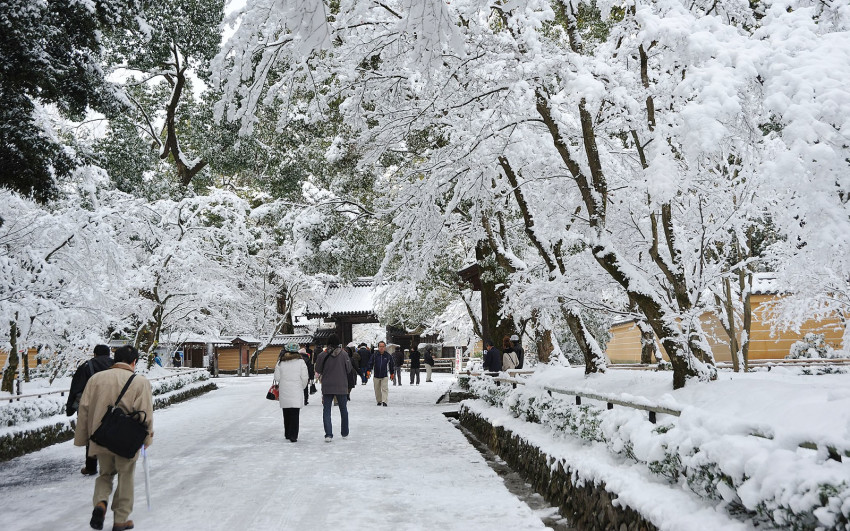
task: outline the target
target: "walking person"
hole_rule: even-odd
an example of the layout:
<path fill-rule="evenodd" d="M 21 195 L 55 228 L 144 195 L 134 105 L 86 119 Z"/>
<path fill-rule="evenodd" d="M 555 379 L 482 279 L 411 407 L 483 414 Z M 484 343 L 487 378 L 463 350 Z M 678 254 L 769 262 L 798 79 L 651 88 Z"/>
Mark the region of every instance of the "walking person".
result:
<path fill-rule="evenodd" d="M 425 351 L 424 358 L 424 362 L 426 370 L 426 382 L 432 382 L 431 376 L 435 361 L 432 354 L 432 348 L 429 344 Z"/>
<path fill-rule="evenodd" d="M 349 436 L 349 420 L 347 406 L 349 395 L 349 374 L 353 375 L 353 369 L 350 358 L 341 347 L 336 347 L 331 352 L 325 351 L 317 359 L 315 370 L 322 387 L 323 419 L 326 442 L 332 442 L 333 436 L 331 414 L 334 398 L 337 401 L 341 418 L 341 434 L 343 438 Z M 328 342 L 335 345 L 336 340 Z"/>
<path fill-rule="evenodd" d="M 392 376 L 393 380 L 393 385 L 401 386 L 402 384 L 401 379 L 402 369 L 404 362 L 404 352 L 400 348 L 396 347 L 392 354 L 393 366 Z"/>
<path fill-rule="evenodd" d="M 66 415 L 71 416 L 78 411 L 80 402 L 85 388 L 88 382 L 93 375 L 103 370 L 110 368 L 114 364 L 114 360 L 110 356 L 111 352 L 107 345 L 96 345 L 93 352 L 94 356 L 89 360 L 81 364 L 77 369 L 73 376 L 66 406 Z M 93 475 L 97 473 L 97 458 L 90 454 L 90 445 L 86 443 L 86 454 L 84 467 L 80 470 L 83 475 Z"/>
<path fill-rule="evenodd" d="M 97 457 L 100 473 L 95 482 L 93 498 L 93 509 L 90 524 L 93 529 L 102 529 L 108 502 L 113 490 L 113 478 L 118 475 L 118 483 L 110 506 L 114 514 L 113 531 L 123 531 L 135 527 L 129 518 L 134 506 L 134 473 L 139 451 L 131 458 L 121 457 L 104 447 L 90 441 L 91 435 L 98 429 L 105 414 L 120 396 L 119 406 L 125 413 L 142 411 L 148 434 L 143 442 L 145 449 L 151 445 L 153 436 L 153 411 L 151 386 L 149 380 L 134 373 L 139 355 L 138 350 L 131 346 L 122 346 L 115 351 L 114 363 L 110 369 L 99 372 L 90 379 L 84 391 L 79 405 L 78 420 L 75 431 L 74 444 L 80 446 L 89 445 L 91 454 Z"/>
<path fill-rule="evenodd" d="M 511 346 L 516 354 L 518 362 L 516 368 L 517 369 L 523 369 L 525 356 L 524 354 L 524 350 L 521 345 L 519 336 L 515 334 L 510 337 L 511 342 Z"/>
<path fill-rule="evenodd" d="M 503 341 L 502 366 L 500 370 L 505 371 L 514 370 L 518 364 L 517 356 L 513 348 L 509 336 L 504 336 Z"/>
<path fill-rule="evenodd" d="M 360 374 L 362 385 L 366 385 L 369 378 L 369 374 L 371 365 L 371 359 L 372 355 L 371 351 L 365 343 L 361 343 L 358 347 L 357 351 L 360 357 Z"/>
<path fill-rule="evenodd" d="M 299 424 L 300 408 L 304 405 L 305 399 L 301 393 L 305 394 L 309 381 L 309 373 L 307 365 L 299 352 L 299 346 L 295 343 L 289 343 L 282 350 L 274 371 L 274 379 L 279 383 L 279 402 L 283 416 L 285 438 L 294 444 L 297 440 L 299 431 Z"/>
<path fill-rule="evenodd" d="M 303 360 L 307 368 L 308 372 L 308 382 L 305 386 L 303 390 L 304 400 L 304 405 L 308 405 L 309 401 L 309 394 L 310 387 L 315 377 L 314 365 L 308 352 L 306 348 L 300 348 L 298 352 Z"/>
<path fill-rule="evenodd" d="M 414 385 L 414 378 L 417 386 L 420 384 L 420 371 L 421 367 L 420 360 L 421 357 L 419 352 L 414 345 L 409 355 L 410 363 L 410 385 Z"/>
<path fill-rule="evenodd" d="M 386 351 L 386 343 L 383 341 L 378 341 L 378 350 L 372 357 L 371 372 L 377 405 L 387 407 L 388 393 L 389 384 L 388 382 L 390 374 L 392 374 L 394 369 L 392 357 Z"/>

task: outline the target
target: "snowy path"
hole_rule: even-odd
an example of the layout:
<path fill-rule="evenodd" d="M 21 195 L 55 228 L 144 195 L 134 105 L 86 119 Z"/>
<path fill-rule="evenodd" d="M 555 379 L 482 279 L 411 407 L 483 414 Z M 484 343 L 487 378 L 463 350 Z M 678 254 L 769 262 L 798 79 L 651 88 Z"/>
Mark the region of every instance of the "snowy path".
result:
<path fill-rule="evenodd" d="M 531 509 L 507 491 L 501 478 L 487 466 L 482 457 L 441 413 L 450 408 L 433 404 L 450 383 L 449 375 L 435 375 L 435 382 L 414 386 L 390 387 L 389 408 L 376 407 L 371 382 L 354 390 L 350 404 L 351 434 L 345 441 L 339 435 L 338 410 L 334 410 L 334 442 L 324 443 L 320 401 L 316 394 L 302 411 L 299 440 L 295 445 L 283 439 L 282 415 L 277 404 L 263 399 L 272 376 L 219 379 L 220 390 L 155 413 L 156 443 L 150 449 L 153 510 L 146 510 L 141 466 L 137 467 L 135 509 L 132 517 L 137 529 L 174 530 L 205 529 L 253 529 L 267 531 L 297 529 L 541 529 L 544 525 Z M 0 530 L 88 530 L 93 479 L 79 474 L 84 452 L 69 441 L 0 465 Z M 106 530 L 112 522 L 109 512 Z"/>

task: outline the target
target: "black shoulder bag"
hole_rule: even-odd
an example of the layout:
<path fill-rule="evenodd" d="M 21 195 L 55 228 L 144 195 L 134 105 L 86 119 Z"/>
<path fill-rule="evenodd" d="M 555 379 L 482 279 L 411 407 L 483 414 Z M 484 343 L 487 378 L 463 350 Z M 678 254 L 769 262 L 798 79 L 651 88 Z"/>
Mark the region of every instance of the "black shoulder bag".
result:
<path fill-rule="evenodd" d="M 136 374 L 133 374 L 128 380 L 121 391 L 114 405 L 110 406 L 103 417 L 100 425 L 90 437 L 90 440 L 120 456 L 129 459 L 133 458 L 143 443 L 148 434 L 146 423 L 146 413 L 142 411 L 135 411 L 127 414 L 118 405 L 121 399 L 129 387 Z"/>

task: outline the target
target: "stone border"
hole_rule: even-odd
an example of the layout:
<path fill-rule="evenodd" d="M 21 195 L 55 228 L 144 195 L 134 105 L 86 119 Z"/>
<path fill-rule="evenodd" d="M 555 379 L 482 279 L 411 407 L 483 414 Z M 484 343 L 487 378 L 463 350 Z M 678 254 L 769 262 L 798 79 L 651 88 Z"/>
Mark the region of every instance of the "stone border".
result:
<path fill-rule="evenodd" d="M 68 419 L 54 424 L 50 424 L 37 429 L 17 432 L 0 437 L 0 463 L 26 454 L 40 450 L 46 447 L 73 439 L 76 419 Z M 162 409 L 174 404 L 194 398 L 218 388 L 213 381 L 206 384 L 181 391 L 176 391 L 172 394 L 158 399 L 154 396 L 154 410 Z"/>
<path fill-rule="evenodd" d="M 542 495 L 546 500 L 559 508 L 561 514 L 577 529 L 589 531 L 658 531 L 656 527 L 633 509 L 616 505 L 617 495 L 606 490 L 604 483 L 595 484 L 590 481 L 578 482 L 572 479 L 579 476 L 563 461 L 556 461 L 541 450 L 503 427 L 494 427 L 485 419 L 462 406 L 460 413 L 460 424 L 472 433 L 532 485 L 535 491 Z"/>

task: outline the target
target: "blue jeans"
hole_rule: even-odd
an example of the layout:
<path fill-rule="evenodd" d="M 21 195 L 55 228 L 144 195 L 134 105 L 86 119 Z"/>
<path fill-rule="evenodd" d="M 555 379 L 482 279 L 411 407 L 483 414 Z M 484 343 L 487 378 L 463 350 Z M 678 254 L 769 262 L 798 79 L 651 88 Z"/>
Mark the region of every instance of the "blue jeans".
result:
<path fill-rule="evenodd" d="M 331 417 L 331 412 L 334 396 L 337 399 L 341 417 L 341 436 L 346 437 L 349 433 L 349 423 L 347 405 L 348 395 L 344 394 L 337 395 L 327 394 L 323 394 L 323 420 L 325 433 L 325 437 L 333 437 Z"/>
<path fill-rule="evenodd" d="M 367 369 L 365 368 L 361 368 L 359 372 L 360 372 L 360 374 L 362 381 L 363 384 L 366 384 L 367 380 Z"/>

